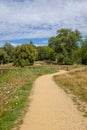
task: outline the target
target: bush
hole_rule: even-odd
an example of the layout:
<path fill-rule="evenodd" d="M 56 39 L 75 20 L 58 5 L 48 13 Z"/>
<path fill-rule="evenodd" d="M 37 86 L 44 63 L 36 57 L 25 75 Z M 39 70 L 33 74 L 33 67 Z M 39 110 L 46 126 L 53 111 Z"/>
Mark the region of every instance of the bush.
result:
<path fill-rule="evenodd" d="M 21 66 L 22 67 L 32 65 L 34 64 L 34 60 L 35 60 L 37 56 L 37 52 L 34 46 L 32 45 L 34 44 L 24 44 L 20 46 L 18 46 L 15 48 L 15 52 L 14 65 L 17 66 Z"/>

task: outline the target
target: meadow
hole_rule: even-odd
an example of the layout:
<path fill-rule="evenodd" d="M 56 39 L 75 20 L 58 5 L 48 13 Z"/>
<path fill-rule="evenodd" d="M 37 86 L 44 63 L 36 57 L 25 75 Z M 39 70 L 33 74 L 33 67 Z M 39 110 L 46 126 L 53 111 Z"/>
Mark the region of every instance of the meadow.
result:
<path fill-rule="evenodd" d="M 7 66 L 9 67 L 5 66 L 4 67 L 6 71 L 6 68 L 10 68 L 9 70 L 5 72 L 0 74 L 0 130 L 9 130 L 13 129 L 14 130 L 18 129 L 23 120 L 23 118 L 26 112 L 28 105 L 30 101 L 29 96 L 31 92 L 33 83 L 37 77 L 45 74 L 57 72 L 57 67 L 53 66 L 33 66 L 21 68 L 15 68 L 17 69 L 12 68 L 11 70 L 11 65 L 9 65 Z M 2 66 L 1 67 L 2 69 Z"/>
<path fill-rule="evenodd" d="M 34 82 L 39 76 L 52 73 L 57 72 L 61 69 L 70 71 L 71 70 L 81 68 L 85 68 L 85 66 L 80 66 L 82 65 L 77 66 L 77 65 L 72 66 L 68 66 L 62 65 L 64 66 L 58 65 L 48 65 L 38 62 L 33 66 L 26 67 L 20 68 L 13 67 L 12 64 L 8 64 L 3 66 L 0 66 L 0 107 L 0 130 L 19 130 L 20 124 L 22 124 L 24 116 L 27 111 L 28 105 L 30 101 L 31 101 L 29 97 L 31 93 L 32 87 Z M 87 116 L 86 105 L 85 105 L 87 102 L 87 79 L 86 74 L 87 76 L 87 70 L 83 71 L 80 71 L 69 73 L 63 76 L 55 76 L 54 79 L 58 84 L 61 87 L 69 94 L 71 94 L 73 95 L 73 99 L 77 105 L 78 102 L 79 109 L 82 111 L 84 111 L 84 115 Z M 78 99 L 80 100 L 77 100 Z"/>

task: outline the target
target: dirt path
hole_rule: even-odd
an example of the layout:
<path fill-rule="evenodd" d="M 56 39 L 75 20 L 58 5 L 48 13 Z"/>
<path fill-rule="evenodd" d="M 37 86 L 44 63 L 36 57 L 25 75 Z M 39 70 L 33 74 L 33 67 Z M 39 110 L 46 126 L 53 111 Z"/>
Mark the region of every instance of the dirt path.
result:
<path fill-rule="evenodd" d="M 80 115 L 82 114 L 78 111 L 77 110 L 73 104 L 72 100 L 68 97 L 66 93 L 57 86 L 52 79 L 52 78 L 55 74 L 50 74 L 51 75 L 42 76 L 35 81 L 33 92 L 31 104 L 27 113 L 25 117 L 24 122 L 21 127 L 20 130 L 87 130 L 86 123 L 85 119 Z M 57 73 L 56 74 L 58 74 L 66 73 L 65 71 L 61 71 Z"/>

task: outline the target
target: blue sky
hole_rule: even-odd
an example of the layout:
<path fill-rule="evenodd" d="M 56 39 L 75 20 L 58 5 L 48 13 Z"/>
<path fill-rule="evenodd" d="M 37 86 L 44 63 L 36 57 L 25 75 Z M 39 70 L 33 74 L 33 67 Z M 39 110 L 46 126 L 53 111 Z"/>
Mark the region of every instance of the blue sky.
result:
<path fill-rule="evenodd" d="M 53 36 L 55 35 L 57 30 L 61 28 L 65 28 L 78 29 L 82 34 L 83 35 L 87 35 L 87 0 L 44 0 L 0 0 L 0 46 L 1 46 L 6 42 L 10 42 L 15 46 L 19 44 L 29 42 L 30 40 L 34 42 L 36 46 L 37 45 L 46 45 L 49 37 Z"/>

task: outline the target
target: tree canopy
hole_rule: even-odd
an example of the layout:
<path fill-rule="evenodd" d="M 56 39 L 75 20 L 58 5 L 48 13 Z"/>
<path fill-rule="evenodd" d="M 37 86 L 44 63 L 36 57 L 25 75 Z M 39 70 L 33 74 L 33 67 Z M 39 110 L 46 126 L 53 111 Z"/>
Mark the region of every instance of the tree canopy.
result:
<path fill-rule="evenodd" d="M 3 50 L 7 53 L 8 59 L 8 63 L 13 62 L 14 56 L 14 50 L 15 52 L 14 48 L 15 50 L 14 46 L 13 46 L 9 43 L 5 43 L 4 47 L 3 45 Z"/>
<path fill-rule="evenodd" d="M 3 49 L 4 48 L 0 48 L 0 64 L 4 64 L 9 62 L 8 61 L 9 58 L 7 54 Z"/>
<path fill-rule="evenodd" d="M 34 46 L 32 45 L 34 44 L 29 43 L 31 44 L 24 44 L 20 46 L 18 46 L 15 48 L 15 52 L 14 63 L 15 66 L 19 66 L 24 67 L 24 66 L 33 65 L 34 61 L 35 60 L 37 56 L 37 52 Z"/>
<path fill-rule="evenodd" d="M 51 37 L 48 42 L 49 42 L 49 47 L 53 48 L 54 52 L 55 50 L 57 60 L 59 64 L 73 64 L 73 51 L 77 49 L 78 47 L 78 42 L 81 42 L 82 38 L 81 33 L 77 30 L 73 31 L 70 29 L 61 29 L 57 31 L 57 35 L 55 37 Z"/>
<path fill-rule="evenodd" d="M 37 47 L 38 55 L 38 60 L 55 60 L 54 50 L 51 48 L 47 46 L 39 46 Z"/>

